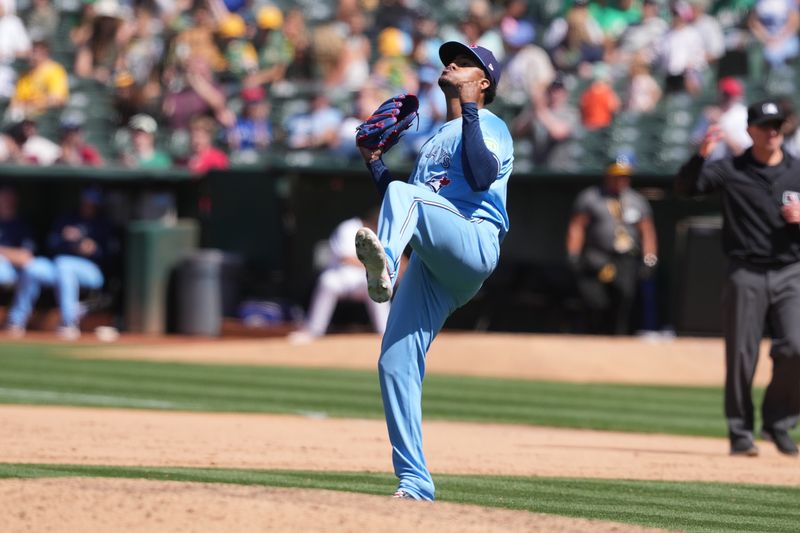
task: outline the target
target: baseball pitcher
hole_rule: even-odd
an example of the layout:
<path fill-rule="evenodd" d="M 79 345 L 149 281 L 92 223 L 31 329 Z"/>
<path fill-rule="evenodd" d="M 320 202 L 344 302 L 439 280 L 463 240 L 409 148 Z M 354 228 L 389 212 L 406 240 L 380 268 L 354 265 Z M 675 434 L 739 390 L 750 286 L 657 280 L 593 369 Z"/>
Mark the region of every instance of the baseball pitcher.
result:
<path fill-rule="evenodd" d="M 485 48 L 450 41 L 442 45 L 439 54 L 444 66 L 438 81 L 447 101 L 447 121 L 422 147 L 414 169 L 407 181 L 395 181 L 381 160 L 381 155 L 399 135 L 383 135 L 391 142 L 383 144 L 359 138 L 357 143 L 383 199 L 377 234 L 363 227 L 356 236 L 357 253 L 366 270 L 370 297 L 378 302 L 391 299 L 401 253 L 409 243 L 413 252 L 392 304 L 379 360 L 379 376 L 388 431 L 393 450 L 394 470 L 400 481 L 395 497 L 422 500 L 434 500 L 434 485 L 423 454 L 421 423 L 421 396 L 427 350 L 449 315 L 472 298 L 497 265 L 500 244 L 509 228 L 506 206 L 506 191 L 513 164 L 512 138 L 504 121 L 483 107 L 493 100 L 500 75 L 500 67 L 492 52 Z M 404 123 L 408 115 L 401 98 L 389 126 Z"/>

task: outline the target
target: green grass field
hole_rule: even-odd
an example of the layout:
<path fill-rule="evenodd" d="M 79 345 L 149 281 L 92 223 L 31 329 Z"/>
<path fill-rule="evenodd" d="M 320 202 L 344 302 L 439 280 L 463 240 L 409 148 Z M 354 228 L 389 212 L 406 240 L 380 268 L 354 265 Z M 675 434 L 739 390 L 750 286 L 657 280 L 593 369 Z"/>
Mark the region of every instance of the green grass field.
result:
<path fill-rule="evenodd" d="M 72 358 L 75 348 L 4 343 L 0 352 L 0 404 L 64 405 L 224 412 L 315 413 L 338 417 L 379 418 L 383 416 L 375 371 L 190 364 Z M 688 531 L 797 531 L 800 523 L 800 488 L 718 483 L 437 475 L 439 500 L 621 522 Z M 576 384 L 431 375 L 426 377 L 424 404 L 425 419 L 501 422 L 565 427 L 723 437 L 725 432 L 719 388 Z M 251 470 L 0 464 L 0 478 L 86 476 L 161 479 L 325 489 L 386 495 L 395 487 L 394 477 L 387 473 L 265 471 Z"/>
<path fill-rule="evenodd" d="M 83 359 L 58 356 L 51 346 L 41 353 L 25 345 L 19 351 L 11 344 L 0 356 L 0 403 L 63 405 L 226 412 L 314 413 L 337 417 L 378 418 L 383 416 L 375 371 L 166 363 L 142 361 Z M 708 436 L 725 436 L 721 391 L 715 388 L 582 384 L 428 375 L 425 383 L 424 412 L 427 419 L 530 424 L 563 427 Z"/>

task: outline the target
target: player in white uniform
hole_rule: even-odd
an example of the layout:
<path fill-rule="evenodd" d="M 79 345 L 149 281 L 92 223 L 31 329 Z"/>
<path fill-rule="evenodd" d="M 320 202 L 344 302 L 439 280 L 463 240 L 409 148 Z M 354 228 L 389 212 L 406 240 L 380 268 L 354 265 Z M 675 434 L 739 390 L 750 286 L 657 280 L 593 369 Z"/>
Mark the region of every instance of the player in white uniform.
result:
<path fill-rule="evenodd" d="M 381 150 L 360 149 L 383 198 L 377 235 L 365 227 L 356 236 L 357 251 L 366 268 L 370 295 L 375 301 L 387 301 L 391 296 L 402 251 L 410 244 L 413 251 L 401 284 L 394 298 L 382 344 L 379 372 L 384 408 L 393 454 L 394 470 L 400 481 L 395 497 L 434 500 L 434 485 L 423 454 L 421 428 L 421 396 L 427 350 L 449 315 L 472 298 L 497 265 L 500 243 L 510 227 L 506 211 L 506 189 L 513 162 L 513 142 L 505 122 L 483 107 L 493 100 L 501 69 L 493 54 L 485 48 L 448 41 L 439 50 L 444 67 L 438 82 L 447 99 L 447 121 L 422 148 L 414 170 L 407 182 L 393 180 L 380 158 Z"/>
<path fill-rule="evenodd" d="M 328 265 L 320 275 L 313 293 L 307 318 L 302 329 L 289 334 L 289 340 L 297 344 L 310 342 L 326 333 L 338 301 L 344 299 L 364 301 L 373 327 L 380 334 L 384 333 L 389 310 L 389 302 L 377 303 L 369 298 L 362 265 L 357 258 L 354 239 L 358 230 L 365 226 L 373 228 L 377 227 L 377 209 L 364 218 L 356 217 L 341 222 L 334 230 L 328 242 L 331 257 Z"/>

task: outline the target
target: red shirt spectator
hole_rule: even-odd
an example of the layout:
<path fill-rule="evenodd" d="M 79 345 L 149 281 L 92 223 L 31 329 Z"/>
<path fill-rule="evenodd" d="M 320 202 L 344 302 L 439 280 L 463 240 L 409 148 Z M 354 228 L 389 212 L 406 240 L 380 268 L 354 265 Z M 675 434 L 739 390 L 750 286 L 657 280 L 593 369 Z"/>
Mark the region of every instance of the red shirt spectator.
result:
<path fill-rule="evenodd" d="M 192 155 L 187 164 L 188 168 L 195 174 L 204 174 L 211 170 L 220 170 L 229 168 L 229 161 L 227 155 L 220 150 L 214 147 L 210 147 L 200 153 Z"/>
<path fill-rule="evenodd" d="M 229 161 L 227 155 L 220 150 L 214 147 L 212 142 L 215 125 L 214 121 L 208 117 L 200 116 L 192 120 L 190 128 L 190 142 L 192 151 L 186 166 L 195 174 L 201 175 L 211 170 L 221 170 L 229 168 Z"/>
<path fill-rule="evenodd" d="M 66 120 L 61 123 L 62 135 L 60 144 L 61 154 L 56 163 L 72 166 L 99 166 L 103 164 L 103 159 L 97 149 L 86 142 L 83 138 L 80 123 L 74 121 Z"/>

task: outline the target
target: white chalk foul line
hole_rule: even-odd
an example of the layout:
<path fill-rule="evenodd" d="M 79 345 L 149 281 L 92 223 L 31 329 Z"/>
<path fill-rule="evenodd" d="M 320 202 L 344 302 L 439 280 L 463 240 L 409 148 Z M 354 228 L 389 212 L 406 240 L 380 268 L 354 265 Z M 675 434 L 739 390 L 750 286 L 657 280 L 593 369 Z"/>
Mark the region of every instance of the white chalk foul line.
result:
<path fill-rule="evenodd" d="M 94 394 L 63 392 L 43 390 L 7 388 L 0 387 L 0 403 L 4 400 L 41 401 L 51 401 L 60 403 L 79 402 L 87 402 L 96 405 L 123 407 L 134 407 L 175 409 L 183 406 L 178 404 L 166 401 Z"/>

